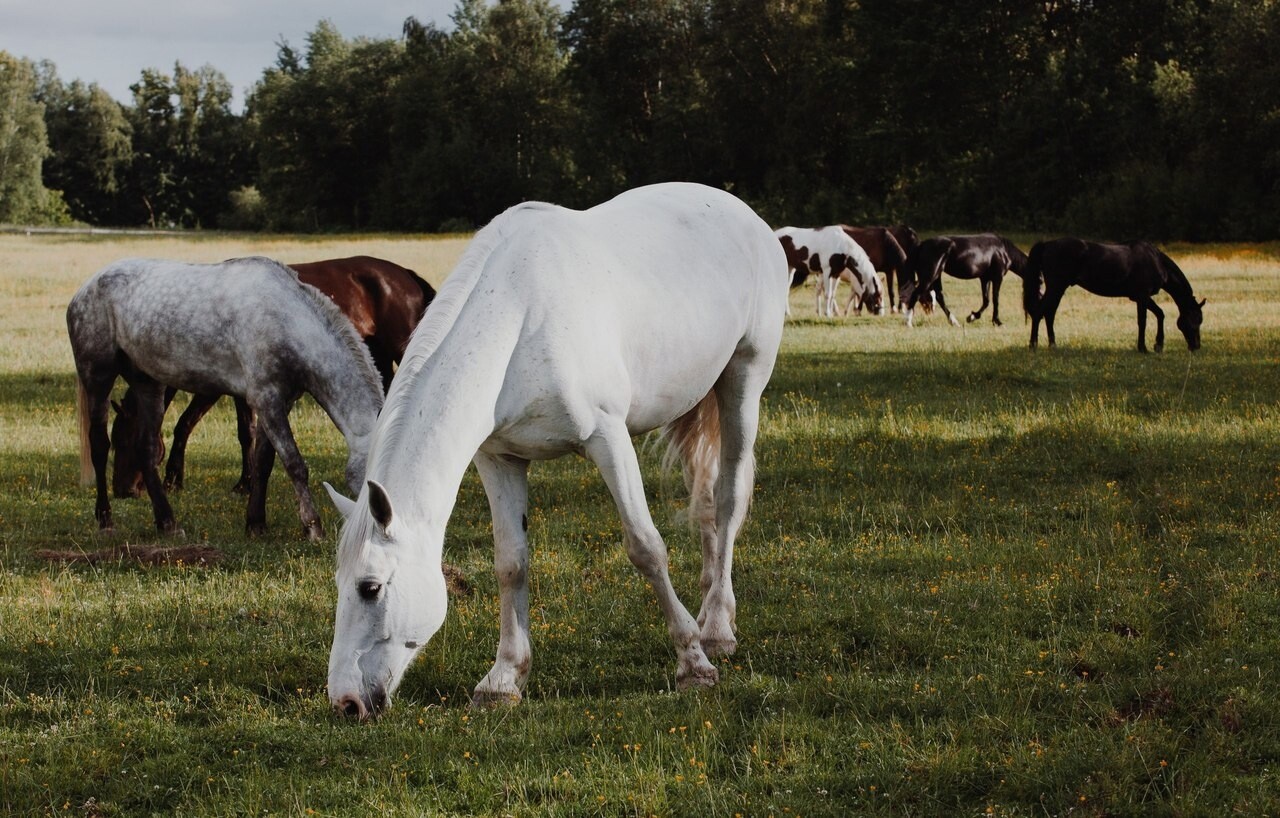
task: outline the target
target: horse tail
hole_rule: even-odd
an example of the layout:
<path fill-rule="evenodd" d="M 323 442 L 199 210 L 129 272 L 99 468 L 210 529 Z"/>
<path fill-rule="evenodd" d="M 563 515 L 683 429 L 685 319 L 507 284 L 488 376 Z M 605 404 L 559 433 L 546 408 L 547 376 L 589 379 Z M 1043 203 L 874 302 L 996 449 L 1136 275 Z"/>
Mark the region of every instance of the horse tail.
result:
<path fill-rule="evenodd" d="M 718 401 L 714 391 L 710 391 L 695 407 L 666 426 L 664 434 L 669 444 L 663 461 L 664 471 L 672 467 L 676 459 L 680 460 L 686 487 L 690 494 L 689 517 L 702 531 L 714 530 L 716 516 L 714 488 L 719 475 L 721 434 Z"/>
<path fill-rule="evenodd" d="M 90 433 L 89 400 L 87 390 L 83 381 L 77 373 L 76 409 L 80 448 L 80 482 L 82 486 L 92 485 L 96 479 L 96 473 L 92 461 L 90 441 Z"/>
<path fill-rule="evenodd" d="M 1042 268 L 1044 248 L 1044 242 L 1037 242 L 1032 248 L 1029 255 L 1025 271 L 1022 276 L 1023 280 L 1023 302 L 1024 312 L 1028 315 L 1034 317 L 1038 314 L 1042 293 L 1042 283 L 1043 275 Z"/>

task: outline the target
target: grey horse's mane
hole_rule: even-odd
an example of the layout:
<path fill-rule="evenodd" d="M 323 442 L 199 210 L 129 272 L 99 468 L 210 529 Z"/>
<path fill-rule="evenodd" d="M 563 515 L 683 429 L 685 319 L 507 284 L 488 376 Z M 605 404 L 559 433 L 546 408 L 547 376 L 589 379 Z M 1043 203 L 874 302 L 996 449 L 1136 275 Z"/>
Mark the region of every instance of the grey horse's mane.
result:
<path fill-rule="evenodd" d="M 317 288 L 300 280 L 296 271 L 281 262 L 264 257 L 246 257 L 226 260 L 228 264 L 239 262 L 266 262 L 286 273 L 298 283 L 303 293 L 307 295 L 333 334 L 340 339 L 360 364 L 361 376 L 368 386 L 382 395 L 382 380 L 366 344 L 361 339 L 350 320 L 330 298 Z"/>

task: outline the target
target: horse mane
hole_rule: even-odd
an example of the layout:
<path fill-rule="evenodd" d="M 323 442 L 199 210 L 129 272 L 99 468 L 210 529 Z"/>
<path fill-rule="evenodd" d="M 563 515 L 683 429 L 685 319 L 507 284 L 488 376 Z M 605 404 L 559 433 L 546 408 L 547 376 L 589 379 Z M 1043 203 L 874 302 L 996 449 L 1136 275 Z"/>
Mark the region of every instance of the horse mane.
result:
<path fill-rule="evenodd" d="M 381 376 L 376 367 L 368 347 L 360 337 L 351 321 L 330 298 L 317 288 L 298 279 L 298 283 L 320 312 L 327 325 L 361 363 L 361 376 L 369 386 L 381 394 L 383 390 Z M 279 265 L 288 270 L 297 278 L 297 273 L 285 265 Z"/>
<path fill-rule="evenodd" d="M 1153 246 L 1152 248 L 1160 266 L 1165 275 L 1166 281 L 1164 289 L 1170 294 L 1181 311 L 1192 305 L 1196 305 L 1192 287 L 1184 272 L 1180 268 L 1167 254 Z"/>
<path fill-rule="evenodd" d="M 495 249 L 510 234 L 506 224 L 513 212 L 554 207 L 545 203 L 529 202 L 508 209 L 475 234 L 459 261 L 431 300 L 430 305 L 412 336 L 392 383 L 395 393 L 412 388 L 420 376 L 424 365 L 439 346 L 452 328 L 475 287 L 486 261 Z M 379 448 L 378 441 L 383 438 L 395 439 L 406 422 L 404 410 L 405 401 L 385 402 L 370 452 Z M 374 464 L 371 459 L 369 466 L 371 471 Z"/>

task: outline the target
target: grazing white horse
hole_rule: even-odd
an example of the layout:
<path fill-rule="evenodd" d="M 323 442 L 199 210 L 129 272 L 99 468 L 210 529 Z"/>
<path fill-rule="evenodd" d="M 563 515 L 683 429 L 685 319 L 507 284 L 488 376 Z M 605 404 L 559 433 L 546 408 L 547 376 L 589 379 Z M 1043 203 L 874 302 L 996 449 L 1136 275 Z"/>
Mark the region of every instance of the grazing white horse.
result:
<path fill-rule="evenodd" d="M 653 586 L 676 647 L 678 688 L 713 685 L 719 674 L 708 658 L 735 650 L 732 552 L 752 491 L 760 396 L 770 378 L 783 330 L 786 289 L 784 254 L 767 225 L 746 205 L 728 193 L 695 184 L 671 183 L 638 188 L 584 212 L 530 202 L 505 211 L 476 235 L 412 338 L 376 427 L 368 463 L 368 481 L 354 503 L 329 490 L 346 519 L 338 551 L 336 623 L 328 674 L 328 694 L 338 711 L 364 719 L 384 709 L 413 658 L 442 625 L 448 604 L 441 560 L 445 531 L 466 466 L 474 462 L 491 505 L 500 596 L 500 636 L 495 663 L 473 692 L 477 704 L 520 700 L 531 662 L 528 616 L 527 470 L 530 462 L 578 452 L 596 463 L 621 515 L 628 557 Z M 662 427 L 682 459 L 702 540 L 701 609 L 695 620 L 677 598 L 668 575 L 666 547 L 650 516 L 632 436 Z"/>
<path fill-rule="evenodd" d="M 819 228 L 782 227 L 774 231 L 787 256 L 792 286 L 800 286 L 810 273 L 816 274 L 815 290 L 817 315 L 831 317 L 836 315 L 836 291 L 839 281 L 843 280 L 849 283 L 853 292 L 840 315 L 846 314 L 856 300 L 859 312 L 864 304 L 868 304 L 875 314 L 884 314 L 883 287 L 866 252 L 838 224 Z"/>

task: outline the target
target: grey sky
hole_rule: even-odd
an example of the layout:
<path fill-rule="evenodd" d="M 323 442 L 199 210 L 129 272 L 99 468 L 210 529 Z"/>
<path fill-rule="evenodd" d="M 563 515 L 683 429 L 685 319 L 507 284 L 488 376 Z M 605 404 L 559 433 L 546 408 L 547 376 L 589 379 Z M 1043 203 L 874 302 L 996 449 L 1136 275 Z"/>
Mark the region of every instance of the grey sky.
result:
<path fill-rule="evenodd" d="M 306 34 L 322 19 L 330 19 L 345 37 L 399 37 L 404 19 L 411 16 L 449 30 L 455 0 L 219 0 L 0 0 L 0 50 L 34 60 L 51 59 L 64 83 L 74 79 L 97 83 L 121 102 L 131 103 L 130 85 L 137 82 L 143 68 L 155 68 L 171 75 L 175 60 L 192 69 L 208 64 L 223 72 L 235 89 L 235 109 L 241 109 L 246 91 L 277 58 L 277 42 L 283 39 L 298 49 L 304 47 Z"/>

